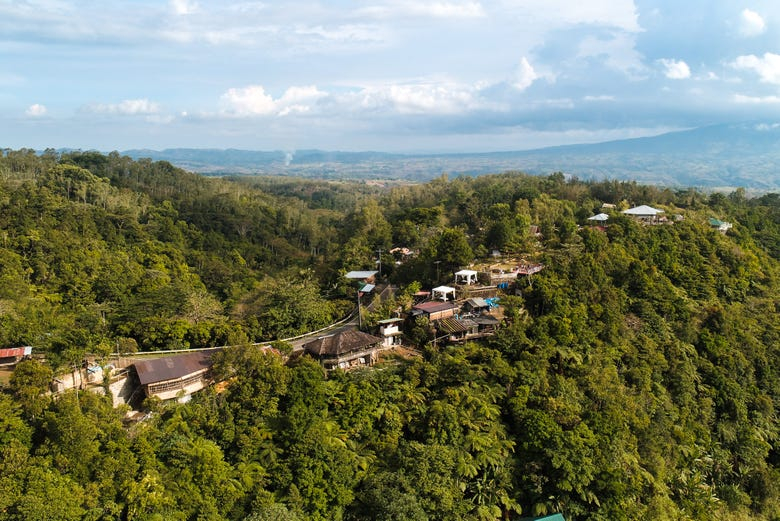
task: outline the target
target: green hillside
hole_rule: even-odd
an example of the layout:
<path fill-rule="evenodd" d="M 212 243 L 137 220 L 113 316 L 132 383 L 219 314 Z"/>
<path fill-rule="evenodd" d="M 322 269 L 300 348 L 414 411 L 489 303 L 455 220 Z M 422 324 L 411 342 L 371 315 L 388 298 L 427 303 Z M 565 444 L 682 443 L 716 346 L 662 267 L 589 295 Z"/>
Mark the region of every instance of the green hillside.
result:
<path fill-rule="evenodd" d="M 161 162 L 135 161 L 117 154 L 35 152 L 4 151 L 0 168 L 0 347 L 30 345 L 47 360 L 21 362 L 0 396 L 0 520 L 72 519 L 349 520 L 499 520 L 562 512 L 568 520 L 736 520 L 780 518 L 780 455 L 776 448 L 780 426 L 780 198 L 776 193 L 749 200 L 740 189 L 728 195 L 664 189 L 617 181 L 588 182 L 508 173 L 387 188 L 358 183 L 262 178 L 203 178 Z M 436 347 L 417 334 L 422 355 L 356 371 L 326 373 L 305 355 L 286 365 L 280 356 L 262 353 L 247 342 L 282 338 L 326 325 L 351 311 L 353 290 L 341 277 L 345 270 L 372 268 L 380 249 L 384 276 L 402 289 L 395 305 L 404 305 L 404 290 L 450 282 L 453 271 L 489 257 L 493 250 L 545 264 L 546 269 L 501 299 L 507 321 L 493 338 L 460 346 Z M 203 347 L 235 343 L 220 355 L 214 370 L 227 383 L 223 392 L 204 390 L 186 404 L 150 403 L 151 417 L 130 426 L 104 396 L 74 391 L 53 399 L 43 393 L 54 370 L 115 351 Z M 663 208 L 670 224 L 646 226 L 618 212 L 620 208 L 642 204 Z M 605 228 L 590 227 L 588 217 L 601 211 L 603 202 L 616 205 Z M 418 253 L 399 265 L 389 250 L 400 245 Z M 734 223 L 726 235 L 709 226 L 709 217 Z"/>

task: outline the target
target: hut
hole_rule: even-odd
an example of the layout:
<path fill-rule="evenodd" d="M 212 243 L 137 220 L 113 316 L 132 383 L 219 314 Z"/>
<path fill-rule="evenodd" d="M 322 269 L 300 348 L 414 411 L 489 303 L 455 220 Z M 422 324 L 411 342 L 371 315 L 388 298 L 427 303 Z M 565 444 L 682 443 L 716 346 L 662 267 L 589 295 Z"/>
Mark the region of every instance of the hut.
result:
<path fill-rule="evenodd" d="M 345 370 L 356 367 L 373 365 L 378 360 L 378 351 L 384 339 L 356 330 L 349 329 L 340 331 L 334 334 L 320 337 L 303 345 L 304 351 L 319 361 L 326 370 L 331 370 L 339 368 Z"/>

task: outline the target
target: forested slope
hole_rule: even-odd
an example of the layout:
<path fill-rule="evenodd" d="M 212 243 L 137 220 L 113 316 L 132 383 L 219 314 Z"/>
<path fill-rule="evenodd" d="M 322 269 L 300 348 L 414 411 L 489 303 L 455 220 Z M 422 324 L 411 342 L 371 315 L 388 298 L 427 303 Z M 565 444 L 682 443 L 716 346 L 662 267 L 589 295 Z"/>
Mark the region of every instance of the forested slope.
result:
<path fill-rule="evenodd" d="M 547 267 L 516 295 L 502 297 L 509 323 L 488 341 L 444 348 L 425 345 L 422 357 L 355 372 L 326 374 L 305 356 L 290 364 L 245 345 L 224 351 L 214 370 L 229 382 L 224 392 L 204 391 L 187 404 L 153 404 L 152 418 L 128 428 L 106 400 L 90 393 L 66 394 L 55 401 L 40 395 L 52 371 L 35 361 L 20 364 L 0 402 L 0 519 L 504 519 L 562 511 L 568 519 L 778 519 L 780 499 L 777 409 L 780 404 L 780 311 L 779 307 L 780 200 L 773 194 L 748 201 L 740 190 L 729 195 L 663 190 L 625 182 L 583 183 L 556 175 L 542 178 L 513 173 L 478 178 L 438 179 L 427 184 L 380 191 L 368 186 L 305 181 L 205 179 L 156 163 L 96 154 L 36 154 L 8 151 L 0 161 L 1 345 L 33 344 L 50 356 L 49 366 L 123 343 L 147 349 L 244 341 L 313 327 L 340 314 L 347 291 L 339 281 L 338 270 L 372 267 L 377 250 L 402 245 L 419 251 L 417 257 L 397 267 L 386 252 L 389 279 L 400 284 L 447 282 L 453 270 L 494 249 L 524 254 Z M 652 204 L 684 218 L 666 226 L 644 226 L 615 212 L 604 231 L 584 224 L 604 204 Z M 735 226 L 726 236 L 708 226 L 709 216 L 731 221 Z M 529 225 L 538 225 L 543 238 L 531 235 Z"/>

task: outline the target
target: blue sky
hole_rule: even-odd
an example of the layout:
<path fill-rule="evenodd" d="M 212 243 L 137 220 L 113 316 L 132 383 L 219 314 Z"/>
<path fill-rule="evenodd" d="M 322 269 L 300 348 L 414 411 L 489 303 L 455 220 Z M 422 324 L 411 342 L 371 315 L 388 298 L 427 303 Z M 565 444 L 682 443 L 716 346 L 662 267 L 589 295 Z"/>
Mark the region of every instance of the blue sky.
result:
<path fill-rule="evenodd" d="M 735 121 L 773 121 L 780 118 L 780 4 L 772 1 L 696 0 L 474 0 L 262 1 L 232 2 L 204 0 L 144 1 L 0 0 L 0 141 L 4 147 L 66 147 L 104 150 L 183 147 L 288 150 L 307 148 L 420 152 L 519 150 L 559 144 L 592 142 L 656 134 L 670 130 Z"/>

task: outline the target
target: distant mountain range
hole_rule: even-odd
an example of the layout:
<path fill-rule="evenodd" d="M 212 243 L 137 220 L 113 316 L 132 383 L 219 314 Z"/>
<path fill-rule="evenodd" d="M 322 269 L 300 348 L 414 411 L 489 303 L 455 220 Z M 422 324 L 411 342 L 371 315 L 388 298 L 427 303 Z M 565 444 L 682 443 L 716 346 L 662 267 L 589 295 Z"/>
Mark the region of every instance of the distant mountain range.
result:
<path fill-rule="evenodd" d="M 204 149 L 130 150 L 122 152 L 135 159 L 145 157 L 157 160 L 165 160 L 191 171 L 214 175 L 240 174 L 281 175 L 331 179 L 356 179 L 425 181 L 446 173 L 451 177 L 462 175 L 471 176 L 508 171 L 521 171 L 534 174 L 545 174 L 559 171 L 584 179 L 605 179 L 635 180 L 642 183 L 675 187 L 690 186 L 711 189 L 732 189 L 740 186 L 755 191 L 777 191 L 780 187 L 780 124 L 746 123 L 710 126 L 649 137 L 613 141 L 595 144 L 571 145 L 523 151 L 455 154 L 393 154 L 377 152 L 348 152 L 313 150 L 279 151 L 263 151 Z"/>

